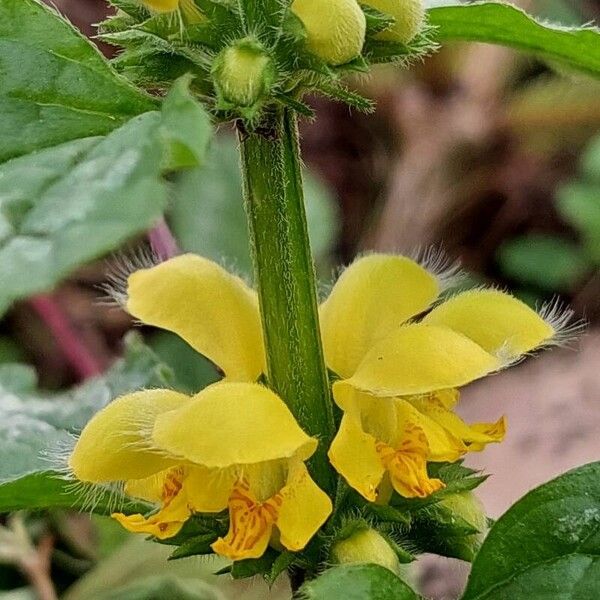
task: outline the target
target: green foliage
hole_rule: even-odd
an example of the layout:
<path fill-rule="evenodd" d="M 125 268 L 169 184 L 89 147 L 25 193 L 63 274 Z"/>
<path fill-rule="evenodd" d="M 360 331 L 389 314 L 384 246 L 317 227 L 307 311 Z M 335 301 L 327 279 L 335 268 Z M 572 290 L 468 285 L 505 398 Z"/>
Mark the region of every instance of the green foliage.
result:
<path fill-rule="evenodd" d="M 159 330 L 149 338 L 148 343 L 159 359 L 173 371 L 176 388 L 185 393 L 191 394 L 196 393 L 208 385 L 219 380 L 220 375 L 214 365 L 207 359 L 201 355 L 180 337 L 170 332 Z"/>
<path fill-rule="evenodd" d="M 197 580 L 186 579 L 168 575 L 160 575 L 141 580 L 107 592 L 97 596 L 98 600 L 163 600 L 167 598 L 176 598 L 180 600 L 221 600 L 222 596 L 215 588 Z"/>
<path fill-rule="evenodd" d="M 520 9 L 504 2 L 476 2 L 468 5 L 443 6 L 428 10 L 430 24 L 437 28 L 433 37 L 437 42 L 460 41 L 473 41 L 493 43 L 503 45 L 534 54 L 542 58 L 600 78 L 600 30 L 590 27 L 569 28 L 538 22 Z"/>
<path fill-rule="evenodd" d="M 184 251 L 193 252 L 219 262 L 224 262 L 247 276 L 252 272 L 247 226 L 242 199 L 242 184 L 236 145 L 232 137 L 221 136 L 215 139 L 207 162 L 200 168 L 177 175 L 173 188 L 174 200 L 168 214 L 170 226 Z M 337 234 L 337 216 L 334 202 L 326 188 L 315 178 L 305 173 L 305 190 L 308 226 L 312 250 L 318 266 L 326 266 Z"/>
<path fill-rule="evenodd" d="M 418 600 L 419 596 L 413 591 L 398 577 L 384 567 L 378 565 L 366 564 L 364 565 L 351 565 L 332 568 L 314 580 L 307 583 L 300 590 L 301 597 L 307 600 L 365 600 Z"/>
<path fill-rule="evenodd" d="M 187 93 L 186 80 L 177 83 L 165 101 L 161 112 L 149 112 L 132 119 L 106 136 L 75 140 L 0 164 L 0 279 L 5 283 L 0 291 L 0 314 L 15 300 L 50 288 L 77 267 L 118 247 L 131 236 L 149 228 L 162 213 L 167 203 L 167 188 L 161 177 L 161 172 L 194 164 L 203 159 L 212 130 L 204 109 Z"/>
<path fill-rule="evenodd" d="M 578 244 L 555 236 L 533 234 L 528 236 L 519 238 L 506 243 L 499 249 L 498 258 L 500 266 L 505 274 L 523 283 L 531 285 L 548 292 L 557 291 L 568 291 L 573 285 L 579 281 L 589 268 L 589 264 L 580 251 Z"/>
<path fill-rule="evenodd" d="M 501 600 L 524 598 L 531 600 L 553 599 L 592 600 L 598 597 L 600 577 L 600 462 L 595 462 L 571 471 L 529 493 L 512 507 L 493 526 L 474 563 L 468 585 L 462 600 L 490 599 Z"/>
<path fill-rule="evenodd" d="M 143 537 L 127 534 L 127 540 L 81 578 L 61 596 L 61 600 L 87 600 L 99 598 L 116 598 L 116 594 L 128 589 L 144 589 L 145 582 L 156 582 L 157 577 L 168 577 L 198 592 L 206 593 L 213 592 L 219 600 L 234 600 L 240 596 L 234 592 L 230 595 L 226 589 L 230 587 L 226 582 L 213 588 L 210 584 L 217 583 L 217 578 L 211 574 L 225 563 L 220 559 L 197 561 L 199 560 L 167 561 L 170 548 L 157 544 L 148 543 Z M 265 600 L 265 587 L 257 583 L 243 594 L 243 600 Z M 179 597 L 166 592 L 160 600 L 175 599 Z M 110 523 L 110 519 L 102 518 L 106 523 Z M 214 596 L 207 595 L 207 599 L 212 600 Z"/>
<path fill-rule="evenodd" d="M 134 88 L 125 80 L 117 76 L 95 48 L 78 32 L 51 9 L 36 0 L 3 0 L 0 4 L 0 132 L 0 162 L 41 149 L 84 137 L 105 135 L 136 115 L 156 107 L 157 102 Z"/>
<path fill-rule="evenodd" d="M 171 377 L 152 352 L 135 336 L 129 336 L 125 356 L 103 376 L 91 380 L 70 392 L 48 395 L 36 390 L 35 372 L 28 367 L 16 364 L 0 365 L 0 437 L 3 441 L 0 468 L 0 512 L 30 508 L 53 507 L 85 507 L 85 498 L 74 493 L 68 480 L 57 478 L 57 470 L 65 452 L 72 444 L 72 436 L 81 430 L 92 416 L 114 398 L 127 392 L 147 387 L 171 385 Z M 93 510 L 103 513 L 109 510 L 111 494 L 107 492 L 98 498 Z M 126 509 L 137 511 L 145 506 L 131 503 Z"/>
<path fill-rule="evenodd" d="M 162 105 L 162 121 L 160 131 L 164 141 L 166 157 L 164 167 L 171 171 L 196 166 L 204 162 L 212 132 L 212 125 L 208 115 L 201 105 L 192 98 L 189 87 L 193 79 L 189 74 L 176 80 L 174 84 Z"/>
<path fill-rule="evenodd" d="M 595 266 L 600 267 L 600 137 L 596 137 L 582 156 L 581 165 L 581 178 L 562 187 L 557 193 L 557 207 L 563 218 L 573 226 L 580 234 L 583 245 L 583 253 Z"/>
<path fill-rule="evenodd" d="M 573 291 L 579 284 L 585 281 L 585 277 L 600 266 L 600 138 L 596 138 L 584 152 L 581 159 L 581 175 L 558 189 L 556 195 L 556 208 L 561 216 L 578 234 L 578 240 L 574 241 L 557 235 L 532 234 L 509 241 L 500 247 L 497 258 L 501 269 L 510 277 L 527 286 L 525 296 L 531 296 L 534 302 L 540 293 Z"/>

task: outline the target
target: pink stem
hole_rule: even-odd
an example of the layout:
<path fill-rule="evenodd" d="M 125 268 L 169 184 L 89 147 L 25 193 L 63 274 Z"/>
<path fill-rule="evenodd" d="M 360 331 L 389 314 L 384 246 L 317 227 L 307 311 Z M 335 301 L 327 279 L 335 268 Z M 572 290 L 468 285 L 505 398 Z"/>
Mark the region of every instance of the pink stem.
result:
<path fill-rule="evenodd" d="M 149 232 L 148 237 L 152 249 L 159 259 L 163 260 L 167 260 L 181 253 L 178 244 L 163 216 L 161 218 Z"/>
<path fill-rule="evenodd" d="M 84 379 L 98 375 L 104 371 L 102 365 L 80 338 L 77 331 L 54 297 L 49 294 L 41 294 L 30 299 L 29 303 L 38 314 L 52 333 L 61 351 L 72 367 L 79 378 Z"/>

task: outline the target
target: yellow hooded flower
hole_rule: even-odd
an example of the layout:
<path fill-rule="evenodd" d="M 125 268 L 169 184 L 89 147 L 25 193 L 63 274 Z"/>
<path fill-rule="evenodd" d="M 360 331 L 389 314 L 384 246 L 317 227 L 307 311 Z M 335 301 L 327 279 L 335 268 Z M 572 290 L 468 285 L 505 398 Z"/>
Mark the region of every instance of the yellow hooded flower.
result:
<path fill-rule="evenodd" d="M 281 399 L 273 392 L 258 384 L 219 382 L 191 397 L 169 390 L 147 390 L 123 396 L 95 415 L 83 431 L 69 459 L 70 469 L 78 480 L 91 483 L 124 482 L 127 494 L 157 503 L 159 509 L 151 516 L 114 514 L 115 518 L 130 531 L 147 533 L 162 539 L 174 536 L 193 513 L 216 513 L 228 508 L 230 517 L 229 534 L 213 543 L 213 551 L 234 560 L 260 557 L 273 539 L 286 548 L 295 551 L 302 549 L 325 521 L 332 510 L 330 498 L 312 481 L 304 463 L 315 451 L 318 442 L 302 431 Z"/>
<path fill-rule="evenodd" d="M 505 421 L 467 425 L 452 410 L 458 399 L 458 388 L 499 369 L 539 346 L 550 342 L 557 334 L 556 328 L 520 301 L 507 294 L 494 290 L 474 290 L 461 293 L 437 306 L 418 321 L 418 316 L 429 310 L 442 290 L 442 279 L 406 257 L 373 254 L 358 260 L 345 271 L 320 309 L 321 325 L 327 365 L 341 378 L 333 384 L 334 399 L 344 413 L 339 431 L 329 451 L 330 461 L 348 483 L 370 501 L 385 501 L 394 489 L 404 497 L 425 497 L 444 486 L 440 480 L 428 478 L 427 461 L 455 461 L 468 450 L 481 450 L 487 443 L 501 441 L 505 432 Z"/>
<path fill-rule="evenodd" d="M 334 467 L 367 499 L 382 501 L 394 490 L 407 497 L 424 497 L 441 488 L 443 483 L 427 476 L 427 461 L 455 461 L 467 451 L 481 450 L 489 443 L 504 439 L 505 421 L 467 425 L 452 411 L 459 398 L 458 388 L 506 366 L 528 352 L 555 339 L 564 323 L 551 314 L 546 320 L 513 297 L 495 290 L 475 290 L 464 292 L 432 308 L 444 286 L 444 278 L 405 257 L 375 254 L 361 258 L 345 271 L 320 309 L 321 328 L 327 366 L 341 378 L 333 384 L 334 399 L 344 413 L 338 434 L 328 453 Z M 185 254 L 148 269 L 139 270 L 128 277 L 126 308 L 135 317 L 145 323 L 173 331 L 222 369 L 226 381 L 255 382 L 267 371 L 257 296 L 244 282 L 207 259 Z"/>
<path fill-rule="evenodd" d="M 227 381 L 255 382 L 266 369 L 266 364 L 257 294 L 241 280 L 210 260 L 194 255 L 188 254 L 176 257 L 151 268 L 137 271 L 130 275 L 127 282 L 125 309 L 134 317 L 143 323 L 171 331 L 177 334 L 198 352 L 209 359 L 222 370 Z"/>

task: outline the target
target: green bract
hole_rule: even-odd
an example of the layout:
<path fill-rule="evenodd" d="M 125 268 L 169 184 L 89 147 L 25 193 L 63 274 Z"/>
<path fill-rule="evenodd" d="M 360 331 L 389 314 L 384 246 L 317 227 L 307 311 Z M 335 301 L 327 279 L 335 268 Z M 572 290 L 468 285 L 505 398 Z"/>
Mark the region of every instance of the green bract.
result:
<path fill-rule="evenodd" d="M 390 15 L 384 11 L 390 7 L 373 2 L 362 5 L 353 0 L 318 1 L 310 0 L 229 3 L 215 0 L 190 0 L 175 11 L 159 13 L 148 3 L 135 4 L 127 0 L 112 0 L 120 12 L 101 26 L 102 40 L 126 48 L 115 63 L 124 75 L 150 89 L 168 88 L 173 80 L 187 71 L 195 76 L 191 89 L 206 98 L 219 121 L 242 117 L 251 128 L 258 125 L 261 115 L 284 105 L 301 114 L 310 115 L 312 110 L 302 101 L 307 92 L 320 92 L 364 110 L 372 108 L 369 101 L 346 90 L 341 80 L 342 74 L 352 71 L 366 72 L 375 63 L 404 61 L 419 58 L 436 47 L 428 38 L 429 29 L 425 25 L 421 0 L 411 0 L 410 20 L 395 6 Z M 177 18 L 178 12 L 189 13 L 191 4 L 201 16 L 197 19 Z"/>

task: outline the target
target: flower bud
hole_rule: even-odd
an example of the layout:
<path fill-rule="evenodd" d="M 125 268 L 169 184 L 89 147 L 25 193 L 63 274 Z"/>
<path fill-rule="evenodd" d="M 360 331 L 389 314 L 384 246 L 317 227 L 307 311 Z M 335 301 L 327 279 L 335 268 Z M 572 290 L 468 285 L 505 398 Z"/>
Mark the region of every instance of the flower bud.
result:
<path fill-rule="evenodd" d="M 255 108 L 262 98 L 268 94 L 275 80 L 275 68 L 272 60 L 261 45 L 253 39 L 241 40 L 226 48 L 217 57 L 214 63 L 212 73 L 219 100 L 219 107 L 226 109 L 234 108 L 245 109 Z"/>
<path fill-rule="evenodd" d="M 366 18 L 356 0 L 294 0 L 291 6 L 291 10 L 303 23 L 307 36 L 307 48 L 314 54 L 330 65 L 341 65 L 351 61 L 360 55 L 365 40 L 366 30 Z"/>
<path fill-rule="evenodd" d="M 480 500 L 471 492 L 461 492 L 456 494 L 449 494 L 443 498 L 439 505 L 450 517 L 455 526 L 450 523 L 441 535 L 445 538 L 441 542 L 442 554 L 469 561 L 474 559 L 487 533 L 488 527 L 487 518 Z M 465 526 L 472 528 L 476 533 L 463 533 Z"/>
<path fill-rule="evenodd" d="M 425 12 L 423 0 L 363 0 L 365 4 L 381 12 L 392 16 L 395 20 L 394 24 L 388 29 L 378 34 L 377 38 L 381 40 L 406 43 L 410 42 L 417 34 L 424 25 Z"/>
<path fill-rule="evenodd" d="M 401 566 L 398 556 L 387 540 L 379 533 L 375 529 L 365 528 L 356 529 L 347 537 L 337 541 L 332 545 L 331 556 L 334 562 L 341 564 L 373 563 L 385 567 L 396 574 L 400 574 Z"/>
<path fill-rule="evenodd" d="M 463 537 L 462 540 L 471 550 L 476 551 L 486 535 L 488 527 L 487 519 L 483 505 L 477 496 L 473 492 L 468 491 L 445 495 L 438 505 L 442 507 L 452 515 L 459 518 L 465 523 L 479 532 Z"/>

